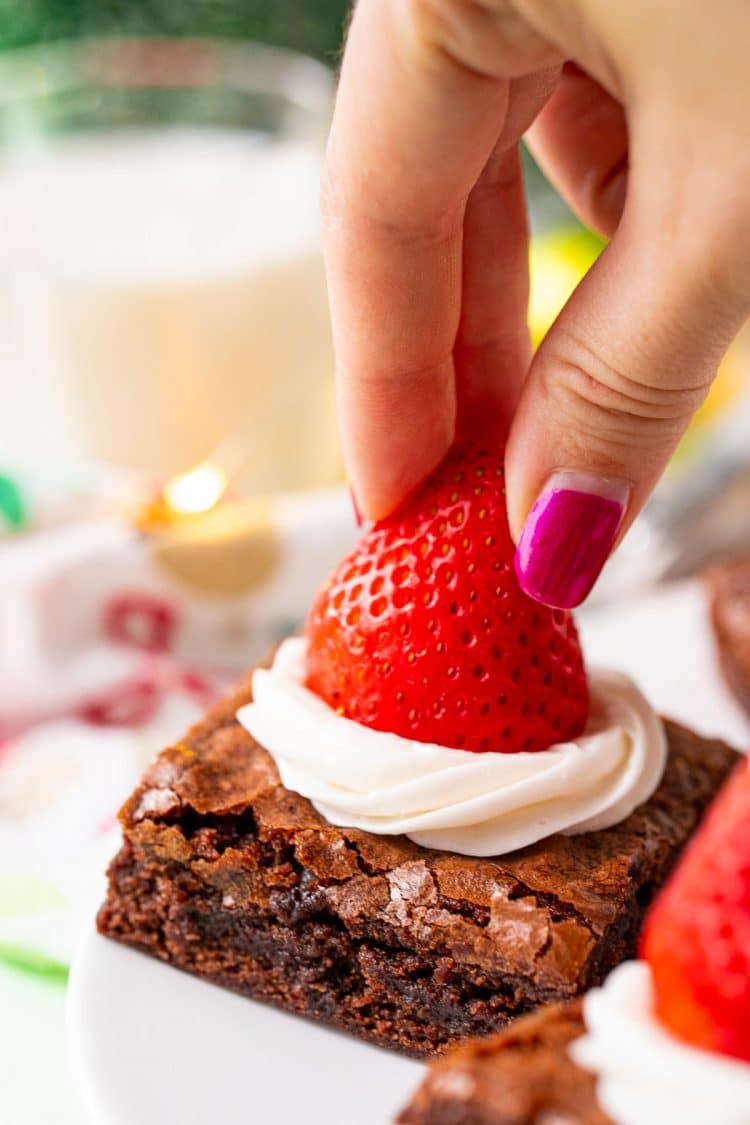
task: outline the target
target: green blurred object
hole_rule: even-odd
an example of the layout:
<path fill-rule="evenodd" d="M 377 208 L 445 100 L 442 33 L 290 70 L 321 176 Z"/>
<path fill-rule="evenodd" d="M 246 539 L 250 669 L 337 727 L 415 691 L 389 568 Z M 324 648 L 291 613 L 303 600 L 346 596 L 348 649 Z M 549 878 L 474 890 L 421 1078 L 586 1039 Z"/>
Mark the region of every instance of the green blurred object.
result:
<path fill-rule="evenodd" d="M 52 982 L 66 983 L 68 976 L 68 967 L 59 962 L 25 947 L 0 942 L 0 964 L 47 979 Z"/>
<path fill-rule="evenodd" d="M 22 528 L 27 521 L 27 512 L 21 489 L 18 483 L 13 477 L 0 473 L 0 529 L 4 525 L 14 530 Z"/>
<path fill-rule="evenodd" d="M 0 49 L 64 38 L 116 35 L 207 36 L 249 39 L 294 48 L 333 63 L 338 53 L 350 0 L 23 0 L 0 0 Z"/>
<path fill-rule="evenodd" d="M 66 965 L 17 940 L 7 940 L 3 930 L 3 924 L 26 920 L 59 911 L 66 906 L 66 899 L 56 885 L 46 880 L 26 877 L 20 878 L 0 877 L 0 962 L 21 970 L 64 982 L 67 978 L 68 969 Z"/>

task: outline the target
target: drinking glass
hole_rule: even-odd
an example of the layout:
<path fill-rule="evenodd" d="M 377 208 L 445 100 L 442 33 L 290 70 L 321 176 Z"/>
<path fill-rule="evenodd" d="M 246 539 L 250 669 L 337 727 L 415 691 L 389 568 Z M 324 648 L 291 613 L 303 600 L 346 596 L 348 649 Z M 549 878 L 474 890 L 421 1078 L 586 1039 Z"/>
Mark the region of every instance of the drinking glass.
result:
<path fill-rule="evenodd" d="M 162 479 L 213 456 L 225 462 L 236 492 L 261 494 L 334 482 L 341 473 L 334 415 L 333 361 L 317 219 L 318 174 L 332 99 L 332 75 L 323 65 L 295 53 L 263 46 L 205 40 L 86 40 L 18 51 L 0 60 L 0 458 L 18 461 L 84 461 L 125 467 Z"/>

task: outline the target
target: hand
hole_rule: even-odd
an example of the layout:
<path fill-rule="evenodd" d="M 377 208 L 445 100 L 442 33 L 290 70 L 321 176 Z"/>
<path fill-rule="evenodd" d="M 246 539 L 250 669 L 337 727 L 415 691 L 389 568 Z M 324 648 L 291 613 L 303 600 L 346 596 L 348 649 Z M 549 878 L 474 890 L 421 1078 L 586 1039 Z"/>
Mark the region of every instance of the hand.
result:
<path fill-rule="evenodd" d="M 506 443 L 508 514 L 518 547 L 517 568 L 526 592 L 552 605 L 571 606 L 585 598 L 613 546 L 645 502 L 713 378 L 720 359 L 750 311 L 750 28 L 745 0 L 605 3 L 591 0 L 360 0 L 350 29 L 329 145 L 322 200 L 344 450 L 356 499 L 365 517 L 380 518 L 415 488 L 442 457 L 455 435 L 473 432 Z M 583 220 L 612 241 L 573 295 L 532 360 L 527 330 L 528 238 L 518 142 L 526 131 L 537 160 Z"/>

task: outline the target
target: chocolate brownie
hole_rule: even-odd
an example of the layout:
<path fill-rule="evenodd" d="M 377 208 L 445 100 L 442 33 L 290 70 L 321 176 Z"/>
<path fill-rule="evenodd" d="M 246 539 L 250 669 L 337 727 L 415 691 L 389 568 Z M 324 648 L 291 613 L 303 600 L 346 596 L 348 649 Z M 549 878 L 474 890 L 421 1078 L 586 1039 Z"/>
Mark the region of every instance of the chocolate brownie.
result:
<path fill-rule="evenodd" d="M 398 1125 L 553 1125 L 612 1125 L 611 1120 L 597 1104 L 595 1077 L 575 1064 L 568 1056 L 568 1046 L 585 1031 L 579 1000 L 567 1004 L 548 1006 L 490 1037 L 466 1042 L 433 1063 L 412 1101 L 398 1117 Z"/>
<path fill-rule="evenodd" d="M 707 576 L 711 605 L 711 617 L 722 669 L 729 686 L 744 709 L 750 713 L 750 556 L 717 565 L 709 571 Z"/>
<path fill-rule="evenodd" d="M 576 997 L 634 952 L 643 912 L 737 756 L 727 747 L 668 722 L 669 759 L 663 781 L 651 800 L 614 828 L 572 837 L 559 835 L 501 858 L 477 859 L 421 848 L 404 837 L 387 837 L 333 827 L 306 800 L 283 787 L 272 759 L 236 721 L 235 712 L 250 699 L 250 679 L 177 743 L 158 756 L 121 812 L 125 841 L 109 870 L 109 892 L 98 918 L 100 932 L 213 982 L 415 1056 L 429 1055 L 464 1037 L 488 1033 L 544 1003 Z"/>

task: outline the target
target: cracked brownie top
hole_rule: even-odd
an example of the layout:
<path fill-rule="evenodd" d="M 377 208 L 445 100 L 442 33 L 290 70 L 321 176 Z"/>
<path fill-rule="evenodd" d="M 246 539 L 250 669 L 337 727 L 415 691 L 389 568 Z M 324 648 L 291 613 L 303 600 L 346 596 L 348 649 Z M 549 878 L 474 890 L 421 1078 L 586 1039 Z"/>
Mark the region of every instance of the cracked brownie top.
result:
<path fill-rule="evenodd" d="M 233 904 L 252 903 L 290 912 L 310 910 L 313 898 L 351 930 L 383 925 L 396 930 L 407 946 L 490 971 L 533 975 L 541 989 L 580 986 L 582 969 L 596 973 L 595 946 L 624 913 L 647 904 L 653 882 L 661 882 L 677 844 L 685 838 L 736 756 L 722 743 L 703 740 L 675 724 L 667 723 L 670 753 L 664 778 L 653 798 L 615 828 L 574 837 L 559 835 L 499 859 L 475 859 L 422 848 L 403 837 L 381 837 L 329 825 L 306 800 L 282 787 L 273 759 L 235 722 L 235 713 L 250 697 L 249 679 L 174 746 L 162 752 L 120 814 L 129 840 L 155 850 L 164 861 L 189 862 Z"/>

